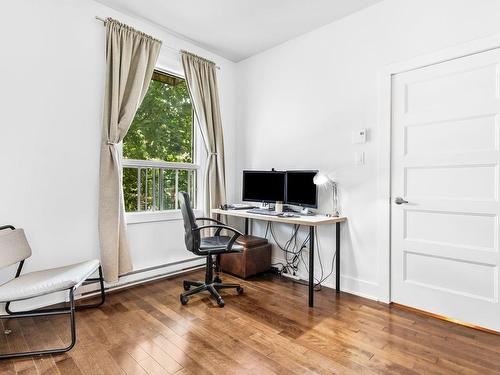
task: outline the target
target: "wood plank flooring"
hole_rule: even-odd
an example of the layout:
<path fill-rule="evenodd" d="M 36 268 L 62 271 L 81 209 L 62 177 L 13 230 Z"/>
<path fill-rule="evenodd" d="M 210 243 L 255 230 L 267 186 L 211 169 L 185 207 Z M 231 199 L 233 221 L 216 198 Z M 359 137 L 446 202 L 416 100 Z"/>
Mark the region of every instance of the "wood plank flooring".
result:
<path fill-rule="evenodd" d="M 307 308 L 307 287 L 272 275 L 260 275 L 246 282 L 224 275 L 224 282 L 241 282 L 246 292 L 238 297 L 233 290 L 223 294 L 227 306 L 220 310 L 208 295 L 194 296 L 185 307 L 178 300 L 183 278 L 203 278 L 202 271 L 188 276 L 180 276 L 109 294 L 106 304 L 100 309 L 77 312 L 78 343 L 73 350 L 63 355 L 0 362 L 0 374 L 280 374 L 500 374 L 500 336 L 486 333 L 388 306 L 345 293 L 338 295 L 328 288 L 316 293 L 316 308 Z M 20 319 L 7 324 L 12 333 L 7 336 L 0 334 L 0 350 L 19 349 L 37 349 L 69 342 L 66 317 L 52 317 L 40 320 Z"/>

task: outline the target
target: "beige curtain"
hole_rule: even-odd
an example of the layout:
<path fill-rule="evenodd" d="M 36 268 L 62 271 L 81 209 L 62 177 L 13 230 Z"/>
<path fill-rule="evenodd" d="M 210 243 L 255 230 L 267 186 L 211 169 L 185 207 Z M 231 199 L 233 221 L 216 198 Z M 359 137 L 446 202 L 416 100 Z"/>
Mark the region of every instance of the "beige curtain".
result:
<path fill-rule="evenodd" d="M 206 215 L 210 215 L 210 208 L 219 208 L 219 205 L 226 202 L 223 131 L 222 126 L 221 119 L 215 63 L 192 54 L 186 51 L 182 51 L 182 61 L 186 79 L 188 86 L 196 117 L 208 155 L 207 167 L 205 172 L 204 185 L 204 207 Z"/>
<path fill-rule="evenodd" d="M 116 282 L 121 274 L 129 272 L 132 268 L 125 228 L 124 206 L 122 182 L 121 154 L 117 147 L 126 135 L 136 112 L 147 91 L 160 50 L 161 42 L 130 27 L 109 18 L 106 21 L 106 79 L 104 101 L 103 128 L 100 161 L 99 230 L 101 257 L 105 281 L 110 282 Z"/>

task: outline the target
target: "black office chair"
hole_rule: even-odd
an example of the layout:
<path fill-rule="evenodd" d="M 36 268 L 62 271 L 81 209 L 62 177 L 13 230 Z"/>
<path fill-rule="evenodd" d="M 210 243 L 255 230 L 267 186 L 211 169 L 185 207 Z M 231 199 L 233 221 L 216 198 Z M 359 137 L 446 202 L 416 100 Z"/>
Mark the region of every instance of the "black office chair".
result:
<path fill-rule="evenodd" d="M 208 291 L 216 300 L 219 307 L 224 307 L 224 301 L 218 291 L 221 289 L 236 289 L 238 294 L 243 293 L 243 288 L 238 284 L 223 284 L 219 276 L 219 266 L 217 260 L 215 264 L 217 271 L 216 277 L 213 276 L 214 264 L 214 256 L 218 257 L 221 254 L 226 253 L 243 252 L 243 247 L 235 243 L 238 237 L 243 236 L 241 232 L 217 220 L 209 218 L 195 218 L 193 211 L 191 207 L 189 195 L 185 192 L 180 192 L 179 196 L 181 211 L 183 216 L 185 232 L 185 243 L 187 249 L 197 255 L 206 257 L 206 265 L 205 282 L 200 281 L 184 280 L 183 285 L 185 292 L 180 294 L 180 300 L 183 305 L 187 304 L 189 296 L 205 291 Z M 201 237 L 200 232 L 204 229 L 216 229 L 213 237 Z M 210 221 L 217 224 L 198 226 L 196 221 Z M 234 233 L 233 237 L 225 236 L 220 236 L 223 229 Z M 191 286 L 196 287 L 190 290 Z"/>

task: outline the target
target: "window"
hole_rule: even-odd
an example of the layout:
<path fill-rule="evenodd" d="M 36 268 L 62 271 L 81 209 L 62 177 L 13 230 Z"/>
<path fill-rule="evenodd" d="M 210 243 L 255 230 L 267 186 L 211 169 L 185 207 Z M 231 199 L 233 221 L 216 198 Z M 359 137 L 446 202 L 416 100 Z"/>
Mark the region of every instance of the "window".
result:
<path fill-rule="evenodd" d="M 129 130 L 123 141 L 123 184 L 125 207 L 126 212 L 155 211 L 173 210 L 179 208 L 177 197 L 178 191 L 186 191 L 191 195 L 194 206 L 196 201 L 196 179 L 198 166 L 194 164 L 195 155 L 194 142 L 193 111 L 185 80 L 179 77 L 155 70 L 148 90 L 142 103 L 137 112 Z"/>

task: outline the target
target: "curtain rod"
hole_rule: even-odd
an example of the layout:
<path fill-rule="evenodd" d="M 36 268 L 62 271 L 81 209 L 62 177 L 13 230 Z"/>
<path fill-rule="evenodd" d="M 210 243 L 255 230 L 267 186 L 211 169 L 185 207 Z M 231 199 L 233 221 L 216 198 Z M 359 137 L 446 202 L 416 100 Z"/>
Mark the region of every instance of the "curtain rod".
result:
<path fill-rule="evenodd" d="M 162 43 L 162 47 L 163 46 L 171 50 L 180 54 L 182 52 L 179 49 Z M 106 20 L 98 16 L 95 16 L 95 19 L 102 22 L 105 26 L 106 24 Z M 216 69 L 220 70 L 220 67 L 216 65 Z"/>

